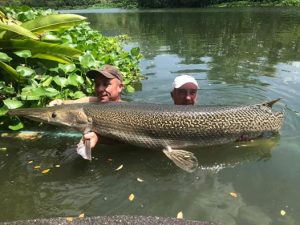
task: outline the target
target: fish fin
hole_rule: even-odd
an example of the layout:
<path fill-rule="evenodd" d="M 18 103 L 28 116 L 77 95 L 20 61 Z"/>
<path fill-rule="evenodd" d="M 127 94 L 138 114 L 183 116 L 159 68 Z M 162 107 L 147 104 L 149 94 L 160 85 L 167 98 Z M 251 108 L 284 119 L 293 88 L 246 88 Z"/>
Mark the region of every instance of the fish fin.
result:
<path fill-rule="evenodd" d="M 263 103 L 262 105 L 265 106 L 272 108 L 273 104 L 274 104 L 283 98 L 278 98 L 276 99 L 275 99 L 271 101 Z"/>
<path fill-rule="evenodd" d="M 164 149 L 163 150 L 164 154 L 171 160 L 179 167 L 184 170 L 191 173 L 192 172 L 194 172 L 198 166 L 198 161 L 197 159 L 192 152 L 187 151 L 183 150 L 174 150 L 169 146 L 168 146 Z"/>
<path fill-rule="evenodd" d="M 83 141 L 79 141 L 81 142 L 77 145 L 77 153 L 83 157 L 83 158 L 91 161 L 92 160 L 91 153 L 90 140 L 86 140 L 84 144 L 83 145 Z"/>

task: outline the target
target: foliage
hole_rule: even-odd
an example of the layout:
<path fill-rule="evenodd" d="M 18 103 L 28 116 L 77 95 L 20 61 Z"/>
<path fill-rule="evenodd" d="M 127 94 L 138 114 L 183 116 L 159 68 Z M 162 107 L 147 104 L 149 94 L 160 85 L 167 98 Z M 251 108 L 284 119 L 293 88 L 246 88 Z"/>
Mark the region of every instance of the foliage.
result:
<path fill-rule="evenodd" d="M 95 6 L 97 6 L 100 8 L 119 7 L 126 8 L 130 8 L 137 7 L 137 1 L 135 0 L 88 0 L 84 1 L 80 0 L 54 0 L 48 1 L 42 0 L 44 1 L 38 0 L 11 0 L 13 1 L 8 1 L 4 2 L 4 5 L 12 5 L 16 6 L 16 5 L 20 6 L 25 5 L 32 7 L 56 8 L 60 9 L 63 8 L 87 8 Z"/>
<path fill-rule="evenodd" d="M 76 99 L 84 96 L 93 94 L 93 88 L 91 80 L 85 76 L 86 72 L 90 69 L 100 67 L 105 64 L 111 64 L 117 66 L 121 70 L 124 75 L 124 81 L 128 91 L 134 91 L 134 83 L 138 82 L 141 78 L 138 66 L 139 60 L 141 56 L 139 49 L 135 47 L 128 52 L 122 48 L 122 44 L 127 38 L 123 36 L 117 37 L 106 37 L 90 28 L 82 16 L 69 14 L 54 14 L 50 11 L 32 10 L 26 13 L 19 9 L 6 8 L 0 15 L 0 29 L 2 30 L 0 40 L 0 126 L 5 127 L 9 126 L 10 129 L 18 129 L 22 128 L 22 124 L 16 119 L 11 120 L 7 115 L 8 109 L 23 107 L 31 107 L 44 106 L 51 100 L 56 98 L 69 99 Z"/>

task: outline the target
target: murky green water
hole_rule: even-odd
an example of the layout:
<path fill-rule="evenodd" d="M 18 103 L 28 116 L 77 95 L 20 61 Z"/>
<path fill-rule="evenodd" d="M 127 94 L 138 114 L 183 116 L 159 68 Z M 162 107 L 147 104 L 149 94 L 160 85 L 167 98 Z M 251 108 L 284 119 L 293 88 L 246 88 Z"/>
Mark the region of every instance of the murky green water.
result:
<path fill-rule="evenodd" d="M 113 146 L 99 146 L 91 163 L 82 160 L 72 154 L 72 149 L 78 141 L 78 137 L 68 136 L 69 132 L 58 134 L 56 129 L 48 128 L 51 132 L 36 140 L 2 137 L 0 143 L 0 221 L 61 216 L 78 216 L 81 212 L 88 216 L 126 214 L 176 217 L 177 213 L 183 211 L 184 218 L 222 222 L 229 225 L 247 224 L 268 225 L 296 225 L 300 223 L 300 204 L 298 191 L 300 186 L 300 133 L 300 9 L 295 9 L 212 9 L 206 10 L 138 11 L 104 11 L 85 14 L 91 22 L 93 27 L 108 35 L 127 34 L 132 37 L 128 47 L 139 46 L 145 57 L 141 64 L 142 71 L 146 78 L 138 87 L 139 91 L 131 95 L 123 95 L 128 100 L 145 102 L 172 103 L 169 94 L 173 78 L 180 73 L 192 74 L 200 82 L 199 104 L 221 104 L 232 105 L 257 103 L 275 98 L 282 97 L 282 101 L 274 107 L 277 111 L 285 108 L 285 122 L 280 136 L 271 139 L 199 149 L 196 154 L 202 167 L 194 173 L 188 174 L 177 168 L 159 152 L 125 145 Z M 136 196 L 131 203 L 127 197 L 132 193 Z M 41 171 L 49 168 L 49 172 L 43 175 Z M 232 197 L 229 193 L 236 193 L 238 197 Z M 115 171 L 120 165 L 124 165 L 121 170 Z M 287 213 L 281 216 L 282 209 Z M 33 168 L 41 165 L 40 169 Z M 139 182 L 137 178 L 144 180 Z"/>

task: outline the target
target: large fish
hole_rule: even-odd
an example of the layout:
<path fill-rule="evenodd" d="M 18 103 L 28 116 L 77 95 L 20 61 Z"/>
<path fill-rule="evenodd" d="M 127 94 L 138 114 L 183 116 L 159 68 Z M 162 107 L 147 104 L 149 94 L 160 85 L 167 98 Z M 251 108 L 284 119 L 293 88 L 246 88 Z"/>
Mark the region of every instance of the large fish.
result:
<path fill-rule="evenodd" d="M 8 111 L 10 115 L 23 116 L 33 120 L 59 125 L 63 125 L 74 128 L 84 133 L 94 131 L 102 136 L 139 146 L 162 150 L 164 154 L 174 162 L 179 167 L 189 172 L 194 171 L 198 165 L 197 159 L 193 153 L 181 149 L 192 146 L 203 146 L 221 144 L 240 140 L 257 138 L 265 133 L 276 133 L 280 130 L 283 120 L 283 112 L 272 112 L 271 107 L 278 99 L 265 103 L 247 106 L 181 106 L 158 104 L 126 103 L 112 103 L 80 104 L 64 105 L 45 108 L 16 109 Z"/>

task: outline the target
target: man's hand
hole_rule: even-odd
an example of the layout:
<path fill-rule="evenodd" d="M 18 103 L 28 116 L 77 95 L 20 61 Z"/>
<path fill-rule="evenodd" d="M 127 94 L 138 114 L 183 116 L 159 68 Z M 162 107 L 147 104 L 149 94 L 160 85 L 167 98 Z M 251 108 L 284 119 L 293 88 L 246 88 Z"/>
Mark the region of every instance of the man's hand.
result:
<path fill-rule="evenodd" d="M 53 100 L 50 102 L 49 103 L 47 106 L 50 107 L 64 104 L 64 101 L 61 99 L 56 99 L 54 100 Z"/>
<path fill-rule="evenodd" d="M 94 132 L 91 132 L 84 134 L 83 139 L 83 144 L 86 140 L 90 140 L 90 147 L 93 148 L 95 147 L 98 141 L 98 135 Z"/>

